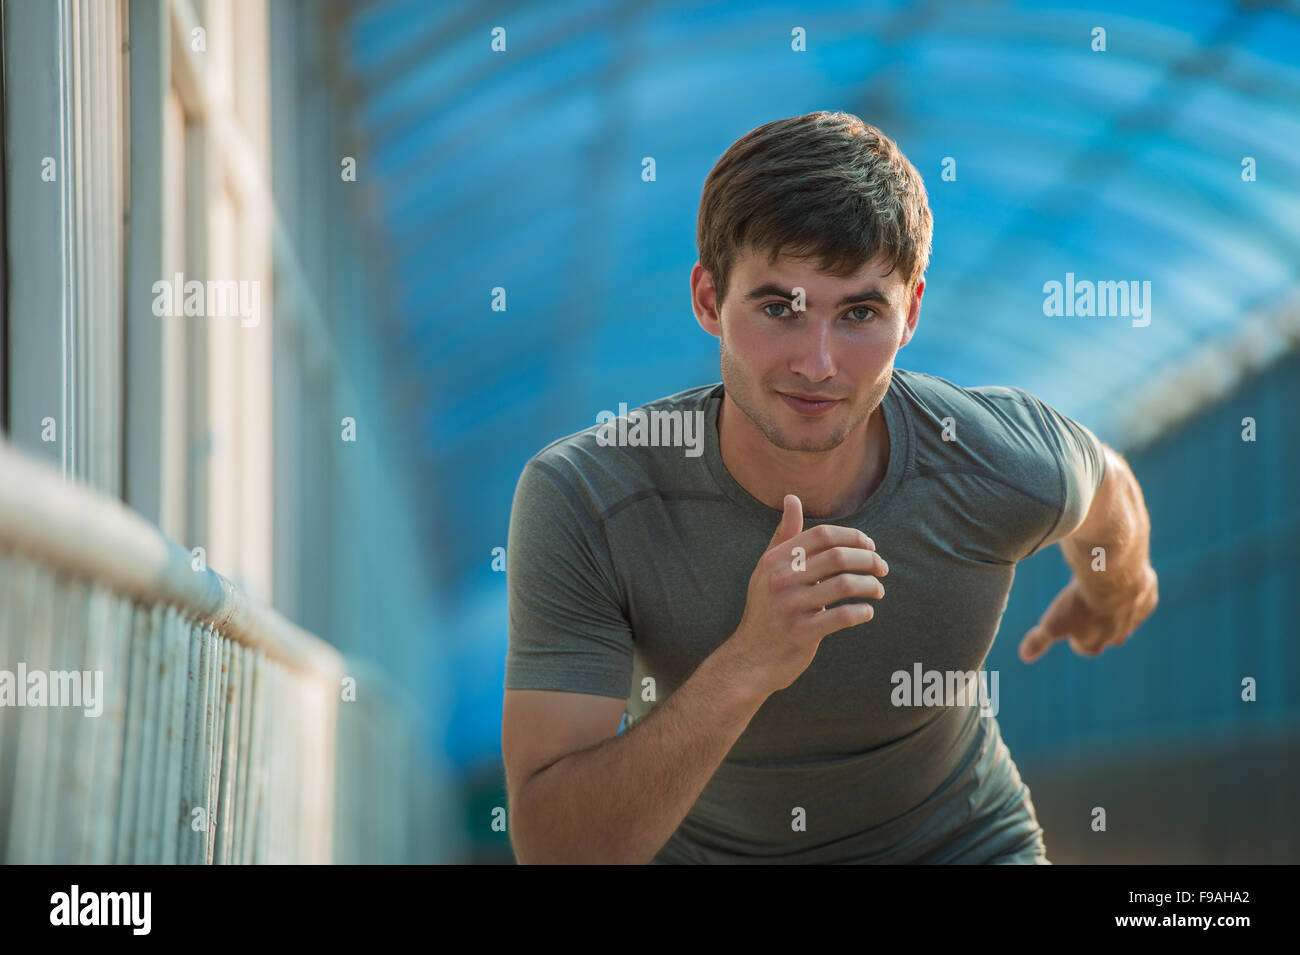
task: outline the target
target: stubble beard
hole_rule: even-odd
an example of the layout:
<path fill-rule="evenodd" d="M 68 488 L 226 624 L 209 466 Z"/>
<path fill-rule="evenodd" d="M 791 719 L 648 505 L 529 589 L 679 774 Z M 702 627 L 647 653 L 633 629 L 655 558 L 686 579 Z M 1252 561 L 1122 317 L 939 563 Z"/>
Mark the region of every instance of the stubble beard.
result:
<path fill-rule="evenodd" d="M 741 365 L 728 350 L 724 341 L 720 341 L 721 370 L 725 392 L 736 405 L 772 445 L 782 450 L 801 452 L 825 452 L 839 447 L 870 415 L 881 402 L 873 396 L 858 410 L 850 408 L 847 420 L 827 435 L 804 435 L 796 439 L 787 433 L 771 414 L 764 412 L 763 397 L 767 392 L 754 384 Z M 843 414 L 843 410 L 837 409 L 831 414 Z"/>

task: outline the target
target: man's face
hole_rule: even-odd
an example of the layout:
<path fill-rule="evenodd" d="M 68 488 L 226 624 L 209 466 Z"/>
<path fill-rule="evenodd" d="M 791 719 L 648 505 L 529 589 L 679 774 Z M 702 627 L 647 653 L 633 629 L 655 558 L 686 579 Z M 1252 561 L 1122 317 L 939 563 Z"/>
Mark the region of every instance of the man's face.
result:
<path fill-rule="evenodd" d="M 837 448 L 876 410 L 889 386 L 896 352 L 912 338 L 917 322 L 924 281 L 917 282 L 913 296 L 896 270 L 886 277 L 886 265 L 874 261 L 846 279 L 817 273 L 814 260 L 799 260 L 783 255 L 770 267 L 765 254 L 742 255 L 733 268 L 729 290 L 719 313 L 711 277 L 697 263 L 692 275 L 693 302 L 700 325 L 720 339 L 721 369 L 725 392 L 773 446 L 790 451 L 819 452 Z M 796 310 L 796 287 L 804 289 L 804 311 Z"/>

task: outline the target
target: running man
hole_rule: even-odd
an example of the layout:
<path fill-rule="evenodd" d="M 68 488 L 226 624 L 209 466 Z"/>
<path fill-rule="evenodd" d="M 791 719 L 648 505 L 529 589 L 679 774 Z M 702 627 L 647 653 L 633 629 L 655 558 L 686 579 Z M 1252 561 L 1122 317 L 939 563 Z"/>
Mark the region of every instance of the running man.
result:
<path fill-rule="evenodd" d="M 528 461 L 516 488 L 508 542 L 509 641 L 503 723 L 511 840 L 520 863 L 1047 863 L 1043 831 L 984 693 L 939 697 L 899 682 L 914 673 L 967 674 L 981 670 L 1004 613 L 1016 563 L 1057 542 L 1074 576 L 1019 645 L 1021 659 L 1032 663 L 1060 639 L 1087 657 L 1124 642 L 1157 606 L 1157 579 L 1148 557 L 1149 520 L 1139 486 L 1123 459 L 1085 428 L 1021 389 L 999 386 L 965 388 L 929 374 L 895 368 L 896 353 L 917 333 L 933 219 L 920 175 L 888 137 L 850 114 L 819 112 L 765 124 L 731 145 L 705 181 L 698 219 L 699 258 L 690 277 L 698 324 L 720 341 L 721 381 L 666 397 L 548 445 Z"/>

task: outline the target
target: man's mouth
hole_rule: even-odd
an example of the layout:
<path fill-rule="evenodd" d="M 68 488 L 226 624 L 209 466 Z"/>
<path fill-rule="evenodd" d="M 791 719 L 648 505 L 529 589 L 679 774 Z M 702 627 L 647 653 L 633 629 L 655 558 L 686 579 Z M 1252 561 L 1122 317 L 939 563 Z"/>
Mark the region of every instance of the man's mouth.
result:
<path fill-rule="evenodd" d="M 800 393 L 793 393 L 777 392 L 788 405 L 798 413 L 807 416 L 814 416 L 822 414 L 831 409 L 843 399 Z"/>

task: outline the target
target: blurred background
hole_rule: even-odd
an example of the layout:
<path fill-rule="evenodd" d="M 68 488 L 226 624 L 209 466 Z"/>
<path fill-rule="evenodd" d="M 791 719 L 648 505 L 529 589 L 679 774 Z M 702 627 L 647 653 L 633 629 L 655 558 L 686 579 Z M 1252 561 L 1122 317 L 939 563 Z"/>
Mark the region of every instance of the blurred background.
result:
<path fill-rule="evenodd" d="M 1069 577 L 1057 547 L 1022 563 L 988 668 L 1001 671 L 1000 727 L 1034 799 L 1053 862 L 1300 862 L 1300 693 L 1296 628 L 1300 591 L 1300 10 L 1292 3 L 1122 2 L 432 3 L 421 0 L 3 0 L 4 295 L 0 421 L 11 449 L 150 522 L 190 561 L 194 550 L 262 615 L 328 647 L 393 705 L 345 741 L 348 701 L 339 702 L 334 853 L 323 860 L 511 862 L 499 739 L 507 631 L 504 550 L 515 481 L 535 451 L 615 410 L 720 379 L 716 342 L 696 325 L 688 297 L 700 190 L 712 166 L 734 140 L 767 121 L 821 109 L 852 112 L 892 137 L 925 178 L 936 226 L 920 328 L 897 364 L 966 385 L 1014 385 L 1032 392 L 1125 454 L 1145 490 L 1161 607 L 1125 647 L 1089 661 L 1058 647 L 1031 668 L 1016 659 L 1017 643 Z M 1150 322 L 1044 315 L 1044 284 L 1081 280 L 1150 282 Z M 259 314 L 158 314 L 156 282 L 260 282 Z M 21 817 L 25 730 L 0 709 L 0 827 Z M 1 543 L 69 574 L 85 542 L 50 526 Z M 17 575 L 5 598 L 11 635 L 40 613 Z M 38 494 L 3 469 L 11 515 Z M 358 795 L 359 776 L 384 790 L 382 836 L 373 836 L 376 799 Z M 180 585 L 129 591 L 138 607 L 187 589 Z M 9 861 L 41 861 L 56 849 L 11 846 Z M 81 577 L 121 577 L 103 558 Z M 1107 831 L 1090 828 L 1096 806 L 1107 809 Z M 120 733 L 131 739 L 130 692 Z"/>

